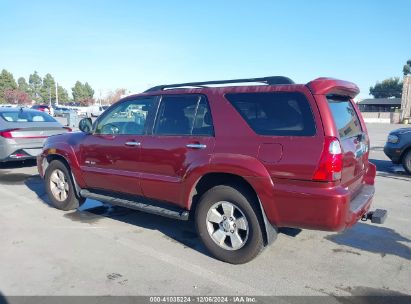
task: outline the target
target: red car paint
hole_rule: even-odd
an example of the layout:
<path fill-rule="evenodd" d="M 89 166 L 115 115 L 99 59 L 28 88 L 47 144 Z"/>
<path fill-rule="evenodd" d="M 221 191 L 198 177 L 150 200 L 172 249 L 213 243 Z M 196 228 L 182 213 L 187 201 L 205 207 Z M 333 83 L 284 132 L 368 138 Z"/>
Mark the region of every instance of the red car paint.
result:
<path fill-rule="evenodd" d="M 43 160 L 52 155 L 59 155 L 66 160 L 79 187 L 85 189 L 101 189 L 141 196 L 163 201 L 190 210 L 192 206 L 193 189 L 203 176 L 213 173 L 227 173 L 241 177 L 254 189 L 271 224 L 277 227 L 294 227 L 335 231 L 347 228 L 360 219 L 370 208 L 372 196 L 354 208 L 350 203 L 364 187 L 373 187 L 376 171 L 374 165 L 368 162 L 368 151 L 359 157 L 354 154 L 358 144 L 357 138 L 340 139 L 326 96 L 332 94 L 354 98 L 360 91 L 354 83 L 327 78 L 319 78 L 306 84 L 222 87 L 212 88 L 176 89 L 145 93 L 127 97 L 118 103 L 125 102 L 137 97 L 191 94 L 201 94 L 206 96 L 211 110 L 215 136 L 106 135 L 90 134 L 75 132 L 52 137 L 47 140 L 38 161 L 40 175 L 44 175 Z M 248 92 L 298 92 L 303 94 L 309 102 L 315 123 L 316 132 L 315 136 L 258 136 L 225 97 L 226 93 L 244 93 Z M 325 143 L 330 139 L 334 139 L 341 143 L 342 154 L 340 158 L 342 169 L 341 176 L 331 181 L 318 181 L 313 179 L 326 150 Z M 362 130 L 366 134 L 366 126 L 355 103 L 350 101 L 360 121 Z M 207 148 L 202 150 L 188 149 L 186 144 L 205 144 Z M 141 142 L 139 147 L 124 146 L 129 141 Z M 368 135 L 364 143 L 369 146 Z"/>

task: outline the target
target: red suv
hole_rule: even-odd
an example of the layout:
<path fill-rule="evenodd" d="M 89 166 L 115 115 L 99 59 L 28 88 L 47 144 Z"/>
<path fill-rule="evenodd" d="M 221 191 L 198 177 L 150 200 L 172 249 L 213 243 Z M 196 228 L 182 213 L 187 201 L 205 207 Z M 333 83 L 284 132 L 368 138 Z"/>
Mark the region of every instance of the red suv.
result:
<path fill-rule="evenodd" d="M 365 124 L 352 98 L 359 93 L 358 86 L 349 82 L 326 78 L 319 78 L 307 84 L 294 84 L 288 77 L 272 77 L 189 83 L 157 86 L 141 94 L 126 97 L 110 107 L 91 126 L 91 120 L 86 118 L 80 121 L 81 132 L 63 134 L 47 139 L 38 161 L 39 174 L 44 177 L 47 192 L 53 205 L 62 210 L 76 209 L 88 198 L 181 220 L 194 219 L 198 233 L 206 248 L 217 258 L 230 263 L 244 263 L 254 258 L 264 247 L 275 239 L 279 227 L 293 227 L 334 231 L 339 231 L 351 226 L 361 219 L 382 223 L 386 216 L 386 210 L 369 211 L 374 193 L 375 166 L 368 161 L 369 141 Z M 226 86 L 235 83 L 242 85 Z"/>
<path fill-rule="evenodd" d="M 50 115 L 51 115 L 51 111 L 49 106 L 45 105 L 34 105 L 30 108 L 33 109 L 38 110 L 44 112 L 45 112 Z"/>

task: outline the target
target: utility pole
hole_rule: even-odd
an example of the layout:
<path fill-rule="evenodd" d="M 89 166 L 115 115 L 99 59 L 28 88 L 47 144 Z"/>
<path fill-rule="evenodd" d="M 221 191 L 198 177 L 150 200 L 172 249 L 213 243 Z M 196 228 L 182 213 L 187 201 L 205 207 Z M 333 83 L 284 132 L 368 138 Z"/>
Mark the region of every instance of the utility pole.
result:
<path fill-rule="evenodd" d="M 56 96 L 56 105 L 57 107 L 59 102 L 58 97 L 58 84 L 56 81 L 56 88 L 55 86 Z"/>

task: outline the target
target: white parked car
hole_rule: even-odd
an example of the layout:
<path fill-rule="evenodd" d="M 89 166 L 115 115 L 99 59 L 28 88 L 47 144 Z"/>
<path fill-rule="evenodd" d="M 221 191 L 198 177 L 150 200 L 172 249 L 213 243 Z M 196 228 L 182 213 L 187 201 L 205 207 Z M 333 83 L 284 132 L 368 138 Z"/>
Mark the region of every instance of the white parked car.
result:
<path fill-rule="evenodd" d="M 87 116 L 88 111 L 88 107 L 72 107 L 72 109 L 74 109 L 77 113 L 78 116 Z"/>
<path fill-rule="evenodd" d="M 92 105 L 87 108 L 87 111 L 86 116 L 89 117 L 97 117 L 103 113 L 105 109 L 105 107 L 100 105 Z"/>

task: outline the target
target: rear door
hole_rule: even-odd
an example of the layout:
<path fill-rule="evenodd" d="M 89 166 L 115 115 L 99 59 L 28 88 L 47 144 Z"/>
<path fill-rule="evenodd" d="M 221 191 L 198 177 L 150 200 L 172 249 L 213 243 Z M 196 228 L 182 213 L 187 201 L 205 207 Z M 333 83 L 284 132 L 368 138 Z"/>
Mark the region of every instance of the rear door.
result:
<path fill-rule="evenodd" d="M 141 184 L 144 195 L 150 198 L 170 202 L 184 207 L 182 200 L 183 187 L 182 182 L 185 175 L 191 168 L 200 166 L 209 162 L 214 146 L 214 132 L 211 114 L 206 97 L 202 95 L 166 95 L 162 96 L 157 113 L 152 135 L 147 137 L 142 143 L 140 158 Z"/>
<path fill-rule="evenodd" d="M 368 161 L 368 148 L 369 142 L 367 133 L 363 129 L 359 118 L 351 100 L 347 97 L 329 96 L 327 98 L 329 107 L 335 123 L 340 139 L 343 155 L 343 168 L 341 181 L 344 185 L 348 186 L 353 190 L 361 185 L 361 177 L 364 175 Z"/>

